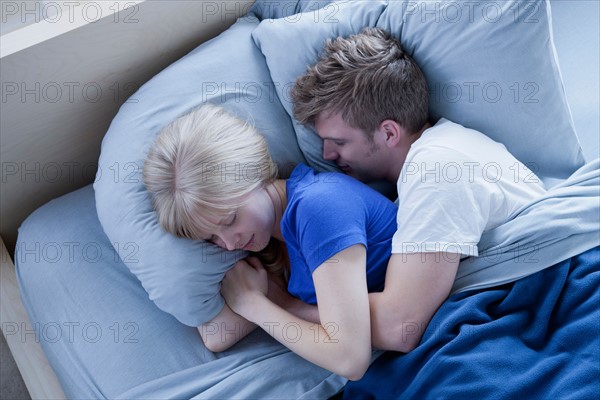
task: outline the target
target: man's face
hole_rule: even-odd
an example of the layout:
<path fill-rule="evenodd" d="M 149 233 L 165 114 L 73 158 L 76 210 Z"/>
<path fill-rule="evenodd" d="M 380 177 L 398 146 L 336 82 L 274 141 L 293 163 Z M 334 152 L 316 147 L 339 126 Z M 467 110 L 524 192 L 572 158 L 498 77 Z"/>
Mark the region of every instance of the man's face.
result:
<path fill-rule="evenodd" d="M 323 158 L 336 162 L 337 166 L 345 173 L 364 182 L 371 182 L 385 178 L 385 170 L 386 161 L 381 148 L 384 144 L 378 143 L 380 139 L 376 132 L 371 141 L 366 132 L 360 129 L 352 127 L 342 119 L 341 113 L 319 113 L 314 123 L 317 133 L 323 141 Z"/>

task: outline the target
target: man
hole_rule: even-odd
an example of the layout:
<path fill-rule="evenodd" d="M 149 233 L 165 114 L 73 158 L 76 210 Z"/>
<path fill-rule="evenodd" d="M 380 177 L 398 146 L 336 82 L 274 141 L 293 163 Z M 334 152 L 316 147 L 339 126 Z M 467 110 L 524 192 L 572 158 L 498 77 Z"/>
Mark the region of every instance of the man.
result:
<path fill-rule="evenodd" d="M 493 141 L 481 133 L 443 119 L 432 126 L 429 122 L 427 83 L 417 64 L 402 49 L 400 43 L 383 30 L 368 28 L 359 34 L 328 41 L 322 58 L 298 79 L 292 93 L 295 117 L 302 123 L 313 126 L 323 141 L 323 158 L 334 161 L 346 173 L 364 182 L 383 179 L 397 184 L 399 208 L 397 217 L 398 229 L 393 238 L 392 253 L 387 269 L 384 292 L 370 294 L 373 346 L 381 349 L 408 352 L 417 346 L 432 316 L 450 293 L 461 258 L 478 255 L 477 245 L 483 232 L 496 227 L 509 219 L 512 213 L 544 192 L 543 184 L 501 144 Z"/>

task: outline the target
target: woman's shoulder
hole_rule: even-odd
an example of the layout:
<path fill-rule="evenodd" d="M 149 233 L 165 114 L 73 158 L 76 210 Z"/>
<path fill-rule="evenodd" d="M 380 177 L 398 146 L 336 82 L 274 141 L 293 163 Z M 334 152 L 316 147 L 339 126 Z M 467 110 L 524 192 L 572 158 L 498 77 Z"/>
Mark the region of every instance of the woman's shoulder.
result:
<path fill-rule="evenodd" d="M 316 198 L 323 202 L 331 201 L 335 202 L 339 200 L 341 195 L 348 196 L 352 194 L 353 198 L 361 197 L 360 193 L 366 189 L 370 191 L 369 187 L 342 173 L 338 172 L 319 172 L 310 167 L 300 163 L 293 171 L 287 182 L 288 201 L 289 199 L 303 200 Z"/>
<path fill-rule="evenodd" d="M 365 184 L 343 173 L 331 172 L 318 172 L 307 166 L 303 165 L 294 171 L 287 183 L 287 210 L 296 216 L 300 214 L 304 216 L 319 215 L 325 218 L 339 218 L 339 215 L 363 215 L 367 218 L 374 218 L 374 214 L 389 213 L 394 215 L 397 211 L 397 206 L 382 194 Z"/>

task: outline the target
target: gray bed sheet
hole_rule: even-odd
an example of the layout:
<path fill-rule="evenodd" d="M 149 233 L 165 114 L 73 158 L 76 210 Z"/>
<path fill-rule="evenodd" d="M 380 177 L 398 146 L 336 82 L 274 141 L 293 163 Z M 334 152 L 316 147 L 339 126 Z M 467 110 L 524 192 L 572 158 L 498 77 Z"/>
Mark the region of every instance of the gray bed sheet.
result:
<path fill-rule="evenodd" d="M 306 361 L 292 353 L 261 330 L 256 330 L 227 352 L 214 354 L 205 348 L 196 329 L 183 325 L 170 315 L 158 309 L 151 301 L 138 280 L 121 261 L 121 256 L 135 260 L 136 246 L 134 242 L 116 244 L 113 249 L 97 218 L 93 189 L 90 185 L 52 201 L 35 211 L 21 226 L 15 256 L 15 263 L 23 300 L 33 325 L 34 331 L 23 331 L 24 339 L 39 341 L 68 398 L 161 398 L 220 398 L 224 399 L 243 398 L 279 399 L 294 398 L 329 398 L 344 386 L 346 380 Z M 289 331 L 291 340 L 298 333 Z"/>

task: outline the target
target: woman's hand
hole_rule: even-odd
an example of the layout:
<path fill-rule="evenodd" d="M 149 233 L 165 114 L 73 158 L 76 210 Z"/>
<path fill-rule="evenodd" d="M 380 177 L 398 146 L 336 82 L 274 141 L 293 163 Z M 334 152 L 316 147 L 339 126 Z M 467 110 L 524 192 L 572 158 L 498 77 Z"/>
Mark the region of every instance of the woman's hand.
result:
<path fill-rule="evenodd" d="M 221 286 L 221 293 L 229 307 L 238 314 L 250 320 L 252 312 L 257 310 L 253 301 L 258 296 L 265 297 L 268 291 L 268 281 L 267 272 L 259 261 L 256 258 L 251 257 L 239 261 L 226 273 Z"/>

